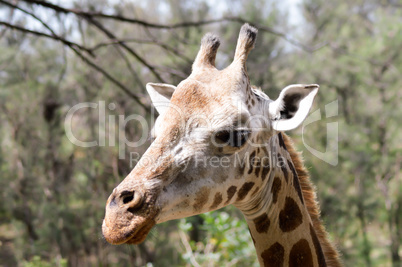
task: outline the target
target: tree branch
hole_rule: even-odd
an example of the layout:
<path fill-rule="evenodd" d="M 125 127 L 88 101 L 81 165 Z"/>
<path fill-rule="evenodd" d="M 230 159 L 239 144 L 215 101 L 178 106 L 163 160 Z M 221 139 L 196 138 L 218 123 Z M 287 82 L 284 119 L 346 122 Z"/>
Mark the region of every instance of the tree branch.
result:
<path fill-rule="evenodd" d="M 136 81 L 139 86 L 141 87 L 142 91 L 142 92 L 146 92 L 146 87 L 145 87 L 143 82 L 131 65 L 130 61 L 129 60 L 121 49 L 121 48 L 117 46 L 115 47 L 117 51 L 125 62 L 128 69 L 131 73 L 131 74 Z"/>
<path fill-rule="evenodd" d="M 109 15 L 98 12 L 87 12 L 76 8 L 70 9 L 44 1 L 38 0 L 20 0 L 23 2 L 42 6 L 53 10 L 58 13 L 70 14 L 74 14 L 82 18 L 102 32 L 111 40 L 110 44 L 117 44 L 123 48 L 143 65 L 147 67 L 160 83 L 165 81 L 156 70 L 156 67 L 151 65 L 132 48 L 127 45 L 124 40 L 120 40 L 109 30 L 94 18 L 113 19 L 119 21 L 141 25 L 147 28 L 160 29 L 172 29 L 201 26 L 210 24 L 230 21 L 240 23 L 246 23 L 247 21 L 240 17 L 232 17 L 228 16 L 217 19 L 205 20 L 190 22 L 184 22 L 167 25 L 147 22 L 143 20 L 127 18 L 119 15 Z M 95 56 L 93 51 L 106 44 L 99 44 L 92 48 L 88 48 L 82 45 L 69 41 L 62 37 L 57 35 L 46 23 L 33 13 L 22 8 L 17 5 L 4 0 L 0 0 L 0 2 L 12 8 L 17 9 L 33 18 L 42 24 L 52 34 L 27 29 L 23 27 L 11 24 L 4 21 L 0 21 L 0 25 L 23 32 L 59 41 L 68 46 L 85 62 L 93 68 L 102 73 L 108 79 L 126 93 L 147 110 L 150 107 L 142 100 L 140 96 L 132 92 L 124 85 L 117 80 L 108 72 L 93 62 L 78 50 L 84 51 L 93 57 Z M 288 42 L 308 52 L 314 52 L 327 44 L 322 44 L 315 47 L 311 47 L 304 45 L 293 39 L 288 35 L 266 26 L 260 25 L 255 25 L 260 31 L 270 33 L 282 38 Z M 150 42 L 161 47 L 167 51 L 171 52 L 190 63 L 191 60 L 182 55 L 175 49 L 163 43 L 159 42 L 155 37 Z M 122 55 L 122 50 L 118 52 Z M 141 41 L 146 43 L 149 41 Z M 127 58 L 125 60 L 127 64 Z"/>
<path fill-rule="evenodd" d="M 122 90 L 128 95 L 134 99 L 138 104 L 144 108 L 146 112 L 150 112 L 150 106 L 142 99 L 146 98 L 142 96 L 134 93 L 129 90 L 125 85 L 121 83 L 105 70 L 97 65 L 77 50 L 73 48 L 71 48 L 81 59 L 93 68 L 104 75 L 106 78 L 112 82 Z"/>
<path fill-rule="evenodd" d="M 86 52 L 92 56 L 94 57 L 93 53 L 88 49 L 76 43 L 67 40 L 59 36 L 55 35 L 51 35 L 41 32 L 30 30 L 23 27 L 17 26 L 4 21 L 0 21 L 0 25 L 6 26 L 6 27 L 17 30 L 22 32 L 29 33 L 34 35 L 51 39 L 59 41 L 68 46 L 71 48 L 75 47 Z"/>
<path fill-rule="evenodd" d="M 315 45 L 311 47 L 303 44 L 296 40 L 292 38 L 288 35 L 271 28 L 262 25 L 254 24 L 240 17 L 226 16 L 218 19 L 214 19 L 189 22 L 182 22 L 174 24 L 161 24 L 148 22 L 144 20 L 128 18 L 120 15 L 110 15 L 99 12 L 89 12 L 76 9 L 70 9 L 61 7 L 57 5 L 52 4 L 45 1 L 37 0 L 22 0 L 22 1 L 43 6 L 52 9 L 57 12 L 67 13 L 72 13 L 85 18 L 96 18 L 111 19 L 119 21 L 124 22 L 140 25 L 149 28 L 164 30 L 168 30 L 180 28 L 193 27 L 206 25 L 210 24 L 226 22 L 230 21 L 240 23 L 244 23 L 248 22 L 254 25 L 261 31 L 270 33 L 282 38 L 293 45 L 300 48 L 305 51 L 310 53 L 318 50 L 327 45 L 327 42 Z"/>
<path fill-rule="evenodd" d="M 117 40 L 117 43 L 121 46 L 133 56 L 141 63 L 147 67 L 154 75 L 160 82 L 165 82 L 163 78 L 156 72 L 155 67 L 152 66 L 143 58 L 136 52 L 131 48 L 117 38 L 112 32 L 105 28 L 102 24 L 90 17 L 85 16 L 84 18 L 93 25 L 100 30 L 107 36 L 112 40 Z"/>
<path fill-rule="evenodd" d="M 99 72 L 100 72 L 109 80 L 131 97 L 141 106 L 149 113 L 150 107 L 145 101 L 141 100 L 142 96 L 136 94 L 132 92 L 124 85 L 117 80 L 110 74 L 105 70 L 97 65 L 80 52 L 77 48 L 87 51 L 87 49 L 76 44 L 59 37 L 50 35 L 40 32 L 29 30 L 22 27 L 10 24 L 6 22 L 0 21 L 0 25 L 3 25 L 9 28 L 17 30 L 23 32 L 56 40 L 60 41 L 65 44 L 69 46 L 74 52 L 77 55 L 86 63 L 93 68 Z"/>
<path fill-rule="evenodd" d="M 187 62 L 187 63 L 192 64 L 194 60 L 192 60 L 181 53 L 176 49 L 158 41 L 158 40 L 155 39 L 151 40 L 145 40 L 133 38 L 128 38 L 130 39 L 116 40 L 111 40 L 107 42 L 99 43 L 89 49 L 93 52 L 101 48 L 102 47 L 119 44 L 117 43 L 122 42 L 127 43 L 132 42 L 142 44 L 154 45 L 158 46 L 162 48 L 166 51 L 171 53 Z"/>

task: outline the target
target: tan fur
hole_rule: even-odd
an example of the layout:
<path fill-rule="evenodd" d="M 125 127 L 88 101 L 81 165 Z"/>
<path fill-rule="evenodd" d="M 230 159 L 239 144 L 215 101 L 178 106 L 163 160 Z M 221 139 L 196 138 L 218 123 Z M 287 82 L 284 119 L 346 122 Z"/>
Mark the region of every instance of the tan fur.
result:
<path fill-rule="evenodd" d="M 293 142 L 286 134 L 282 133 L 285 145 L 290 155 L 296 170 L 302 190 L 303 195 L 308 212 L 312 221 L 314 229 L 320 242 L 326 261 L 327 265 L 336 267 L 341 265 L 338 252 L 334 247 L 328 239 L 328 235 L 326 231 L 320 218 L 320 210 L 318 202 L 316 200 L 316 195 L 315 190 L 310 180 L 309 174 L 304 166 L 302 158 L 299 152 L 297 152 L 294 148 Z"/>

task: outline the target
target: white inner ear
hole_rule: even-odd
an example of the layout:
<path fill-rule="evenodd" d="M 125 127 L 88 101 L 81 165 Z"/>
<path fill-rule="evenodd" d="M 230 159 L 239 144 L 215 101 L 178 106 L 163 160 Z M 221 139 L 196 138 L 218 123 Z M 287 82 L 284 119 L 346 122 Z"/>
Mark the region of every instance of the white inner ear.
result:
<path fill-rule="evenodd" d="M 164 113 L 167 109 L 169 105 L 170 101 L 170 99 L 176 88 L 175 86 L 167 84 L 157 83 L 147 83 L 146 88 L 153 104 L 157 111 L 160 115 Z"/>
<path fill-rule="evenodd" d="M 280 95 L 277 100 L 270 104 L 269 108 L 269 112 L 273 121 L 272 122 L 272 126 L 274 130 L 280 131 L 284 131 L 291 130 L 296 128 L 304 121 L 308 114 L 312 106 L 315 97 L 318 91 L 318 85 L 291 85 L 282 90 Z M 301 98 L 295 100 L 294 105 L 298 107 L 291 118 L 281 118 L 281 111 L 284 111 L 288 108 L 284 104 L 284 100 L 285 96 L 292 96 L 292 94 L 298 94 Z"/>

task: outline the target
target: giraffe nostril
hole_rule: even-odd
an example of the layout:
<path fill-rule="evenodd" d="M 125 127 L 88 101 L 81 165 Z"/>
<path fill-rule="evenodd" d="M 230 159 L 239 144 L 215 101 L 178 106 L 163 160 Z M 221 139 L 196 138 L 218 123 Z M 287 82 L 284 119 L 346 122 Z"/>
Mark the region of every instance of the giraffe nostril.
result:
<path fill-rule="evenodd" d="M 123 204 L 124 205 L 125 205 L 132 209 L 132 208 L 136 208 L 140 205 L 142 201 L 142 197 L 140 193 L 133 191 L 124 191 L 120 194 L 120 198 Z"/>
<path fill-rule="evenodd" d="M 134 194 L 133 194 L 129 196 L 125 196 L 123 199 L 123 203 L 126 204 L 132 201 L 134 197 Z"/>

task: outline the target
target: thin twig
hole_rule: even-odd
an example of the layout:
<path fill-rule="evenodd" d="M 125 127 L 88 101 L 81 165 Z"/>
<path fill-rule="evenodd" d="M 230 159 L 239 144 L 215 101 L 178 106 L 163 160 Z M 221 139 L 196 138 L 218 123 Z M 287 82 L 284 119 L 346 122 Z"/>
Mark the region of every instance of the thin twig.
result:
<path fill-rule="evenodd" d="M 11 9 L 9 13 L 8 20 L 10 22 L 11 22 L 14 16 L 15 12 L 14 13 L 15 9 Z M 0 38 L 2 38 L 5 34 L 6 33 L 8 28 L 4 28 L 0 33 Z"/>
<path fill-rule="evenodd" d="M 171 47 L 164 43 L 159 41 L 159 39 L 152 34 L 150 29 L 149 28 L 145 28 L 145 30 L 147 34 L 152 40 L 152 42 L 159 46 L 166 51 L 169 52 L 173 53 L 173 55 L 175 55 L 183 59 L 189 64 L 191 65 L 193 62 L 193 60 L 189 58 L 188 58 L 181 53 L 180 53 L 178 49 L 174 48 Z"/>
<path fill-rule="evenodd" d="M 165 82 L 163 78 L 156 72 L 155 67 L 152 66 L 133 49 L 125 44 L 124 42 L 120 41 L 117 43 L 121 46 L 133 56 L 141 63 L 147 67 L 158 80 L 160 82 Z M 119 40 L 112 32 L 105 28 L 102 24 L 90 17 L 85 16 L 84 18 L 100 30 L 107 36 L 112 40 Z"/>
<path fill-rule="evenodd" d="M 131 74 L 134 78 L 139 86 L 141 87 L 142 91 L 142 92 L 146 92 L 146 89 L 143 82 L 136 72 L 133 68 L 129 60 L 121 49 L 121 48 L 117 46 L 115 47 L 117 51 L 123 59 L 125 62 L 127 67 L 131 73 Z"/>
<path fill-rule="evenodd" d="M 132 42 L 142 44 L 156 45 L 164 49 L 165 51 L 173 53 L 176 56 L 182 59 L 188 63 L 191 64 L 194 62 L 192 60 L 181 53 L 176 49 L 167 45 L 164 43 L 162 43 L 155 39 L 151 40 L 145 40 L 133 38 L 128 38 L 130 39 L 112 40 L 105 42 L 99 43 L 89 49 L 94 52 L 102 47 L 119 44 L 119 42 L 129 43 Z"/>
<path fill-rule="evenodd" d="M 136 102 L 146 110 L 146 112 L 150 112 L 150 106 L 146 103 L 141 100 L 141 98 L 145 98 L 145 97 L 134 93 L 129 90 L 126 86 L 121 83 L 110 74 L 102 68 L 97 65 L 77 50 L 73 48 L 71 48 L 82 60 L 99 72 L 100 72 L 108 79 L 116 85 L 128 95 L 133 98 Z"/>
<path fill-rule="evenodd" d="M 0 3 L 2 3 L 11 7 L 15 9 L 17 9 L 26 14 L 30 16 L 42 24 L 45 28 L 49 30 L 52 35 L 56 40 L 60 40 L 61 41 L 65 44 L 69 46 L 74 45 L 80 49 L 85 51 L 91 55 L 93 57 L 95 57 L 91 50 L 89 50 L 86 48 L 80 45 L 67 40 L 63 38 L 56 34 L 50 26 L 41 19 L 34 14 L 18 6 L 11 3 L 7 2 L 3 0 L 0 0 Z"/>
<path fill-rule="evenodd" d="M 182 242 L 186 250 L 186 251 L 190 256 L 190 260 L 192 265 L 196 267 L 200 267 L 199 263 L 196 260 L 194 256 L 193 252 L 185 234 L 183 231 L 179 231 L 179 234 Z"/>
<path fill-rule="evenodd" d="M 0 21 L 0 25 L 6 26 L 6 27 L 17 30 L 22 32 L 29 33 L 34 35 L 43 37 L 59 41 L 66 45 L 70 47 L 74 47 L 87 52 L 91 55 L 93 56 L 92 52 L 86 48 L 80 45 L 73 42 L 67 40 L 56 35 L 50 35 L 45 33 L 27 29 L 26 28 L 15 25 L 9 23 L 4 21 Z"/>

